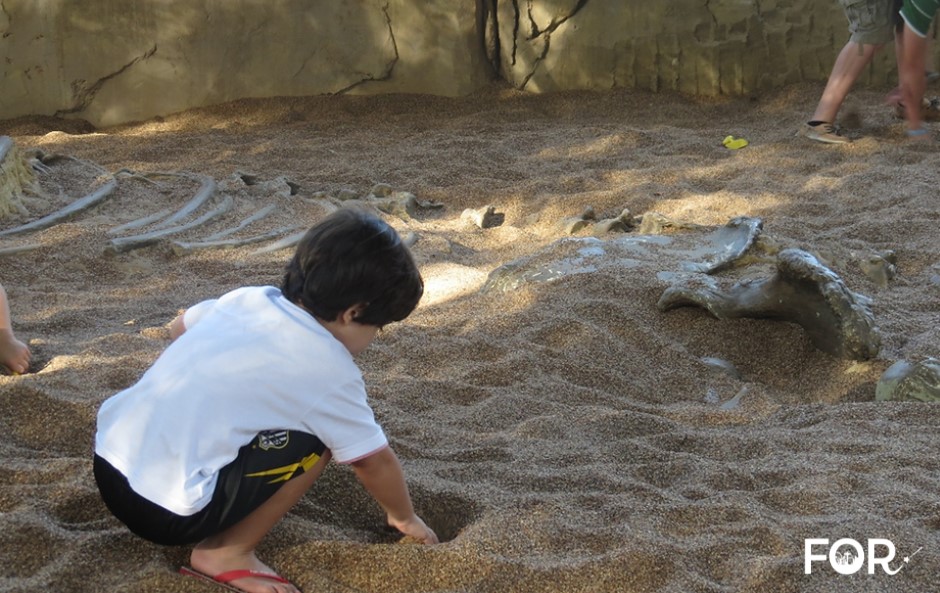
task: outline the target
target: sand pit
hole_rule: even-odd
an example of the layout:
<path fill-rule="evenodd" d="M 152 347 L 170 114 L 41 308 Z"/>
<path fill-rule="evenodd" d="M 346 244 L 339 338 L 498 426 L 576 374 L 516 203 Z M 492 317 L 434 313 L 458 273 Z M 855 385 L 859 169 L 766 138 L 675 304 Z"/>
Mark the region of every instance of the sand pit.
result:
<path fill-rule="evenodd" d="M 50 199 L 0 221 L 0 232 L 50 213 L 105 182 L 79 165 L 92 162 L 118 181 L 109 198 L 50 228 L 0 238 L 0 248 L 25 248 L 0 258 L 0 280 L 10 295 L 16 332 L 34 350 L 34 373 L 0 377 L 0 591 L 202 592 L 212 589 L 175 573 L 189 550 L 153 546 L 130 535 L 100 503 L 90 471 L 95 415 L 101 401 L 135 381 L 168 342 L 164 326 L 183 307 L 243 285 L 277 284 L 290 249 L 263 250 L 269 239 L 231 248 L 181 251 L 165 238 L 128 250 L 107 249 L 115 238 L 152 229 L 153 221 L 127 227 L 156 213 L 179 211 L 211 177 L 219 187 L 189 220 L 232 200 L 224 213 L 173 236 L 183 244 L 255 235 L 287 236 L 293 224 L 311 225 L 334 207 L 329 198 L 363 198 L 377 185 L 443 206 L 383 215 L 413 244 L 428 289 L 414 316 L 387 329 L 360 359 L 376 414 L 402 459 L 419 512 L 447 542 L 432 548 L 401 542 L 382 528 L 382 515 L 345 467 L 333 467 L 258 552 L 307 592 L 631 592 L 702 593 L 931 592 L 940 585 L 940 408 L 929 403 L 875 402 L 875 383 L 892 362 L 940 355 L 940 253 L 937 145 L 908 144 L 881 91 L 858 91 L 852 95 L 856 143 L 825 147 L 793 136 L 819 96 L 815 85 L 790 88 L 750 100 L 700 100 L 630 92 L 529 96 L 499 87 L 462 100 L 408 96 L 250 100 L 93 133 L 71 122 L 34 118 L 1 123 L 20 148 L 80 159 L 43 177 Z M 600 219 L 649 212 L 712 229 L 738 216 L 758 217 L 776 244 L 812 252 L 857 293 L 867 296 L 882 339 L 879 355 L 865 362 L 825 355 L 796 324 L 760 319 L 715 319 L 698 307 L 661 312 L 655 304 L 669 285 L 655 256 L 616 274 L 601 270 L 499 292 L 479 293 L 493 268 L 532 254 L 561 238 L 560 223 L 592 206 Z M 804 575 L 804 540 L 888 538 L 896 546 L 895 573 L 841 575 L 824 561 Z M 865 263 L 890 249 L 897 256 L 897 274 L 885 283 L 866 273 Z M 482 230 L 460 214 L 493 205 L 501 224 Z M 727 272 L 730 279 L 767 275 L 761 262 Z M 729 151 L 721 142 L 729 134 L 749 140 L 747 148 Z M 236 232 L 227 232 L 272 204 L 276 205 Z"/>

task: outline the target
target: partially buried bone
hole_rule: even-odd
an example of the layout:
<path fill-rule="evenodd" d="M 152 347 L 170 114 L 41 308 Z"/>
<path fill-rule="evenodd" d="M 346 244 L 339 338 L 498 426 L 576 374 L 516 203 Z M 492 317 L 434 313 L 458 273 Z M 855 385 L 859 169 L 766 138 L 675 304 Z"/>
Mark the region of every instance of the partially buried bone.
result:
<path fill-rule="evenodd" d="M 122 253 L 151 245 L 171 236 L 201 225 L 226 213 L 234 207 L 234 202 L 231 196 L 225 196 L 218 205 L 195 220 L 170 228 L 164 228 L 137 235 L 111 239 L 106 248 L 107 253 Z"/>
<path fill-rule="evenodd" d="M 503 224 L 505 217 L 504 213 L 498 213 L 495 206 L 491 205 L 487 205 L 477 209 L 465 209 L 461 215 L 461 219 L 464 223 L 476 226 L 481 229 L 485 229 L 497 227 Z"/>
<path fill-rule="evenodd" d="M 670 219 L 658 212 L 647 212 L 642 215 L 638 231 L 639 234 L 660 234 L 664 233 L 666 229 L 683 230 L 692 230 L 702 228 L 700 224 L 686 223 Z"/>
<path fill-rule="evenodd" d="M 559 228 L 565 235 L 572 235 L 577 233 L 581 230 L 597 222 L 597 217 L 593 207 L 587 206 L 580 215 L 566 218 L 560 221 Z"/>
<path fill-rule="evenodd" d="M 597 222 L 593 225 L 593 235 L 598 237 L 615 232 L 625 232 L 631 229 L 634 225 L 632 214 L 629 209 L 623 209 L 620 215 L 614 218 L 604 219 Z"/>
<path fill-rule="evenodd" d="M 933 357 L 929 357 L 914 363 L 902 360 L 896 362 L 883 373 L 876 387 L 876 400 L 885 401 L 940 402 L 940 361 Z"/>
<path fill-rule="evenodd" d="M 200 250 L 217 249 L 230 249 L 277 238 L 291 231 L 295 231 L 300 226 L 295 225 L 274 229 L 264 233 L 245 238 L 235 239 L 223 239 L 205 240 L 197 242 L 172 241 L 171 246 L 176 255 L 186 255 Z"/>
<path fill-rule="evenodd" d="M 886 288 L 891 280 L 897 275 L 897 257 L 895 252 L 891 250 L 887 250 L 880 253 L 872 254 L 866 258 L 862 258 L 859 264 L 864 273 L 881 288 Z"/>
<path fill-rule="evenodd" d="M 755 244 L 762 231 L 763 223 L 761 219 L 752 217 L 736 217 L 723 226 L 705 236 L 700 245 L 693 250 L 686 254 L 689 259 L 682 264 L 684 270 L 710 274 L 739 265 L 745 255 Z"/>
<path fill-rule="evenodd" d="M 50 214 L 20 226 L 0 231 L 0 236 L 6 236 L 20 233 L 40 230 L 50 227 L 63 221 L 76 214 L 91 208 L 110 196 L 116 188 L 117 183 L 114 179 L 110 179 L 92 192 L 72 202 L 67 206 Z"/>
<path fill-rule="evenodd" d="M 785 249 L 777 255 L 777 274 L 767 279 L 737 283 L 723 292 L 711 276 L 697 275 L 667 289 L 658 302 L 659 309 L 665 311 L 684 306 L 700 306 L 719 319 L 746 317 L 779 319 L 796 323 L 805 329 L 817 348 L 833 355 L 848 359 L 863 360 L 876 356 L 880 347 L 880 336 L 868 304 L 868 299 L 849 290 L 838 276 L 820 263 L 809 253 L 796 249 Z"/>
<path fill-rule="evenodd" d="M 606 269 L 620 275 L 624 270 L 637 268 L 643 261 L 653 261 L 661 255 L 677 262 L 684 272 L 710 273 L 736 266 L 757 241 L 762 229 L 762 222 L 759 218 L 739 217 L 705 235 L 698 234 L 686 236 L 680 243 L 680 234 L 671 236 L 626 234 L 610 240 L 601 240 L 595 237 L 565 237 L 537 253 L 505 264 L 493 270 L 482 290 L 504 292 L 532 283 L 550 282 L 570 275 L 591 273 Z"/>
<path fill-rule="evenodd" d="M 413 193 L 402 191 L 392 191 L 387 196 L 379 197 L 371 194 L 361 199 L 352 194 L 348 198 L 338 197 L 336 202 L 345 207 L 375 209 L 383 213 L 396 216 L 407 222 L 416 217 L 420 209 L 435 209 L 442 208 L 443 204 L 427 200 L 419 200 Z M 385 192 L 381 188 L 379 192 Z"/>

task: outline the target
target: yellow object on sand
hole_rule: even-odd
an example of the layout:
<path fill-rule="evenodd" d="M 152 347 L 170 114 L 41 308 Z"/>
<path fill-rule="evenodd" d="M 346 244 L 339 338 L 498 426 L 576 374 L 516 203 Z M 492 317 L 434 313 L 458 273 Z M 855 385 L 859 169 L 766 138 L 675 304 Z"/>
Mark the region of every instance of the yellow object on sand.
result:
<path fill-rule="evenodd" d="M 730 149 L 739 149 L 744 147 L 748 145 L 748 141 L 746 139 L 742 138 L 735 139 L 733 136 L 729 135 L 723 139 L 723 145 Z"/>

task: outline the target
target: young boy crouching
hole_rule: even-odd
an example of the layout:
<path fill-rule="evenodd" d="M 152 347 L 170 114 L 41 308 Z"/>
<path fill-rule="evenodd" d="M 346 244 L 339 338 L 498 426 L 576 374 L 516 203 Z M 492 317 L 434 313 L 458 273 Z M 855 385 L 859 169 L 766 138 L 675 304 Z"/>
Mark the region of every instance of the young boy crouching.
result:
<path fill-rule="evenodd" d="M 414 261 L 394 229 L 373 215 L 342 208 L 308 231 L 288 265 L 280 290 L 273 287 L 244 287 L 191 307 L 169 325 L 173 341 L 136 384 L 106 400 L 99 409 L 93 469 L 103 500 L 114 515 L 138 535 L 161 545 L 196 544 L 184 572 L 237 590 L 293 593 L 298 590 L 256 557 L 255 547 L 314 483 L 330 459 L 352 466 L 362 484 L 385 510 L 389 525 L 428 544 L 438 542 L 436 534 L 415 514 L 402 469 L 368 403 L 362 375 L 353 359 L 371 343 L 382 326 L 405 318 L 416 308 L 424 286 Z"/>

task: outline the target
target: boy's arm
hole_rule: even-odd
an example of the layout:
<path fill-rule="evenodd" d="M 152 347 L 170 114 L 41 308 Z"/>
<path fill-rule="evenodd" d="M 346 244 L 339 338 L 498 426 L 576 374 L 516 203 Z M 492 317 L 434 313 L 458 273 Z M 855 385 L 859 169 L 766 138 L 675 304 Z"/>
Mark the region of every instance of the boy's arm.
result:
<path fill-rule="evenodd" d="M 406 535 L 414 537 L 427 544 L 439 543 L 436 534 L 415 513 L 399 460 L 391 448 L 387 447 L 351 464 L 358 478 L 363 485 L 387 513 L 388 523 Z"/>
<path fill-rule="evenodd" d="M 186 331 L 183 319 L 186 310 L 182 310 L 176 318 L 172 320 L 168 326 L 171 341 L 174 341 Z"/>

